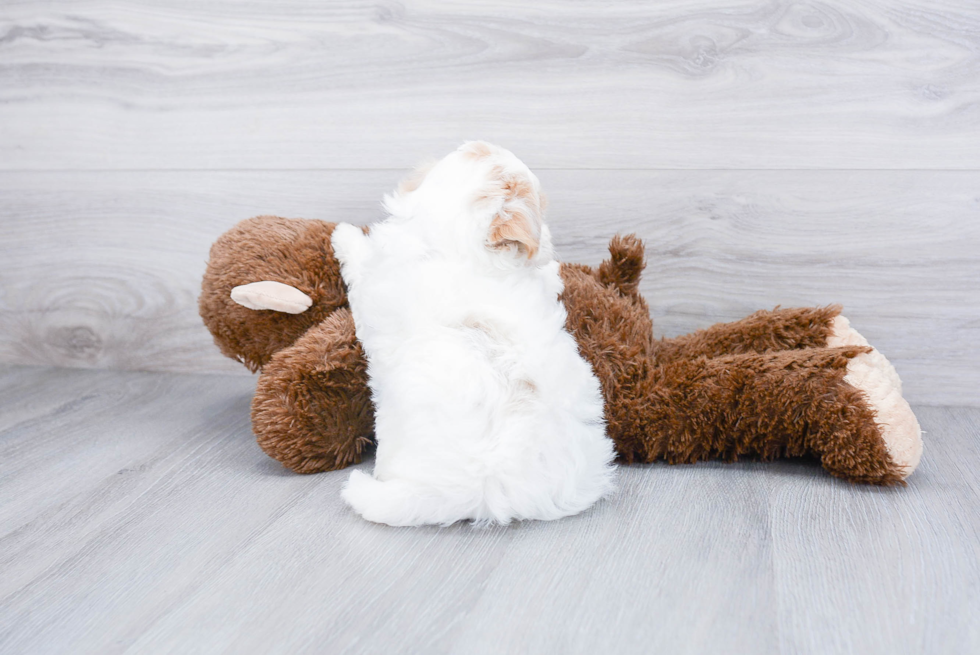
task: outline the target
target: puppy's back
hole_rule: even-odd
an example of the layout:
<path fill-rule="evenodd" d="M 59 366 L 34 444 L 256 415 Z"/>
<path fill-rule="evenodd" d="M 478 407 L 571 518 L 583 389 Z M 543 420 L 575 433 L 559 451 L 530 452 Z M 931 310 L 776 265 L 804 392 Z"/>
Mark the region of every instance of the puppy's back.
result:
<path fill-rule="evenodd" d="M 377 338 L 365 340 L 376 407 L 377 458 L 374 478 L 354 472 L 343 496 L 364 518 L 394 525 L 443 524 L 465 519 L 506 523 L 514 519 L 553 519 L 581 512 L 613 488 L 613 446 L 604 431 L 600 385 L 564 327 L 565 313 L 558 297 L 563 287 L 542 213 L 544 201 L 536 177 L 510 152 L 479 142 L 467 144 L 386 200 L 393 219 L 372 236 L 386 240 L 388 252 L 397 247 L 399 231 L 426 244 L 415 260 L 402 253 L 377 264 L 377 288 L 419 300 L 410 310 L 394 299 L 390 304 L 373 303 L 372 310 L 388 318 L 363 316 L 364 321 L 387 326 Z M 399 320 L 398 311 L 414 315 L 414 321 Z M 400 274 L 395 259 L 413 271 Z M 352 292 L 352 307 L 360 302 Z"/>

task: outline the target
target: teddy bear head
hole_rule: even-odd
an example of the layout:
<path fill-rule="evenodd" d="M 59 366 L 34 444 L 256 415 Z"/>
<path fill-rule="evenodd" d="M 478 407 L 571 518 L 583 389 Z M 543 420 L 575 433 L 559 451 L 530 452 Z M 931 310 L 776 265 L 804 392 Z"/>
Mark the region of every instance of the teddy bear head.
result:
<path fill-rule="evenodd" d="M 268 216 L 259 216 L 241 222 L 220 237 L 212 246 L 199 300 L 200 314 L 223 354 L 241 362 L 253 372 L 265 366 L 275 353 L 291 345 L 311 327 L 321 323 L 337 310 L 348 307 L 347 294 L 331 244 L 331 236 L 336 224 L 322 221 L 297 220 Z M 269 301 L 260 307 L 249 300 L 263 296 Z"/>

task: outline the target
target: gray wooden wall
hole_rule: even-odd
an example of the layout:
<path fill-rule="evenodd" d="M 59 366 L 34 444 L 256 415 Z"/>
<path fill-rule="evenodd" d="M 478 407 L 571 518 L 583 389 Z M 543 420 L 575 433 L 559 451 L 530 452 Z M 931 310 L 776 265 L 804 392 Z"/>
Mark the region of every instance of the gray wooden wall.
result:
<path fill-rule="evenodd" d="M 380 218 L 379 199 L 417 159 L 445 153 L 463 140 L 482 137 L 510 148 L 537 170 L 551 197 L 550 218 L 563 259 L 597 263 L 610 235 L 634 230 L 647 241 L 649 264 L 643 284 L 660 334 L 675 335 L 763 308 L 841 302 L 855 325 L 896 362 L 911 402 L 980 405 L 980 157 L 980 4 L 973 0 L 849 0 L 845 1 L 699 0 L 539 3 L 498 0 L 487 3 L 336 3 L 319 0 L 4 2 L 0 6 L 0 363 L 205 372 L 246 371 L 220 356 L 197 317 L 195 300 L 210 242 L 238 220 L 261 213 L 366 223 Z"/>

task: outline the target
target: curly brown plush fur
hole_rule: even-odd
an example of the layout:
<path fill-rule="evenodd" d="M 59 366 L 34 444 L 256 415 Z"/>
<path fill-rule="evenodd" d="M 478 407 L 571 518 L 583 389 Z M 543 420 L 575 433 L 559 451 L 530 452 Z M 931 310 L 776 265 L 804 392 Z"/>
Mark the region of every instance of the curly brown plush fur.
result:
<path fill-rule="evenodd" d="M 321 323 L 336 310 L 347 307 L 347 296 L 330 240 L 335 224 L 319 221 L 293 220 L 270 216 L 260 216 L 242 221 L 219 238 L 212 247 L 199 301 L 199 312 L 223 354 L 241 362 L 253 372 L 267 364 L 273 354 L 291 345 L 310 328 Z M 272 280 L 283 281 L 312 297 L 313 304 L 306 312 L 295 314 L 247 309 L 232 300 L 230 294 L 233 287 L 255 280 Z"/>
<path fill-rule="evenodd" d="M 902 481 L 902 472 L 889 455 L 867 397 L 844 380 L 848 360 L 869 349 L 861 346 L 825 347 L 840 307 L 764 310 L 746 318 L 673 339 L 655 340 L 647 303 L 637 292 L 644 263 L 643 244 L 634 236 L 616 237 L 610 243 L 610 257 L 596 268 L 573 264 L 562 264 L 567 325 L 602 384 L 609 433 L 623 462 L 690 463 L 712 458 L 724 459 L 817 456 L 831 474 L 857 482 L 892 484 Z M 294 471 L 305 473 L 333 470 L 358 462 L 372 442 L 373 420 L 364 356 L 357 338 L 330 238 L 334 223 L 263 216 L 244 221 L 221 237 L 212 248 L 200 300 L 201 315 L 223 353 L 261 372 L 252 407 L 253 428 L 262 449 Z M 261 280 L 277 281 L 297 288 L 311 297 L 314 305 L 300 315 L 247 309 L 229 299 L 232 287 Z"/>

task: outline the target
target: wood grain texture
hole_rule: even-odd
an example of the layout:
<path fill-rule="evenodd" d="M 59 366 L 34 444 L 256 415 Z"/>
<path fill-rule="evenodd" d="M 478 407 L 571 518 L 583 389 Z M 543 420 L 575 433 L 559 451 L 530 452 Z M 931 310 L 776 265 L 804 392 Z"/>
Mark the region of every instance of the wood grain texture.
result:
<path fill-rule="evenodd" d="M 855 326 L 896 363 L 913 403 L 980 405 L 980 285 L 980 174 L 972 172 L 856 171 L 543 171 L 539 172 L 551 200 L 549 215 L 561 259 L 595 264 L 601 260 L 610 237 L 617 232 L 636 232 L 646 241 L 649 264 L 641 288 L 650 302 L 658 335 L 674 336 L 721 321 L 734 320 L 761 308 L 842 303 Z M 196 299 L 210 243 L 240 219 L 262 212 L 365 224 L 380 218 L 379 196 L 398 181 L 399 171 L 265 172 L 0 173 L 0 352 L 0 362 L 190 372 L 246 372 L 220 355 L 197 315 Z"/>
<path fill-rule="evenodd" d="M 260 451 L 249 433 L 246 414 L 253 381 L 243 377 L 10 368 L 0 371 L 0 651 L 6 653 L 236 652 L 241 653 L 829 653 L 966 653 L 980 650 L 980 557 L 980 490 L 974 465 L 980 456 L 980 409 L 916 408 L 926 434 L 926 455 L 907 488 L 883 489 L 853 486 L 829 477 L 813 462 L 624 466 L 616 495 L 578 518 L 497 528 L 395 529 L 365 523 L 344 507 L 338 496 L 347 471 L 305 477 L 286 472 Z"/>
<path fill-rule="evenodd" d="M 980 161 L 980 4 L 963 0 L 824 0 L 817 2 L 706 0 L 528 3 L 499 0 L 478 3 L 249 1 L 120 3 L 97 0 L 44 2 L 7 0 L 0 15 L 0 166 L 4 169 L 292 169 L 405 168 L 423 153 L 445 151 L 464 139 L 483 138 L 509 146 L 538 168 L 869 168 L 979 169 Z"/>
<path fill-rule="evenodd" d="M 980 651 L 980 485 L 980 409 L 927 407 L 920 404 L 980 405 L 980 5 L 962 0 L 668 0 L 661 2 L 323 2 L 292 0 L 118 2 L 6 0 L 0 10 L 0 363 L 214 373 L 220 376 L 0 367 L 0 653 L 232 652 L 253 653 L 967 653 Z M 338 500 L 346 471 L 304 478 L 287 472 L 257 449 L 247 421 L 254 380 L 218 353 L 196 314 L 196 299 L 210 242 L 240 219 L 263 213 L 368 223 L 381 218 L 379 199 L 408 166 L 475 137 L 509 146 L 539 172 L 551 199 L 550 219 L 562 259 L 597 264 L 614 232 L 636 232 L 647 241 L 649 264 L 643 283 L 659 335 L 676 335 L 768 307 L 842 302 L 854 325 L 895 362 L 925 431 L 926 456 L 906 489 L 870 489 L 836 482 L 810 462 L 622 468 L 618 495 L 571 519 L 490 529 L 389 529 L 362 522 Z"/>

